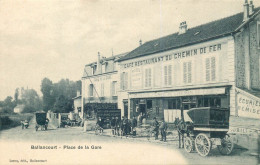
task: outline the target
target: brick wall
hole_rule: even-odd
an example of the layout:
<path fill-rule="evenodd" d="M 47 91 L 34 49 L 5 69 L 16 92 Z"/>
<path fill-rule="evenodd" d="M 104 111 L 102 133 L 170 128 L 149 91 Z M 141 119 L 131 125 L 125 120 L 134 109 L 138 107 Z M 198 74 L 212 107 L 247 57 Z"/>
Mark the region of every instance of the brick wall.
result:
<path fill-rule="evenodd" d="M 259 65 L 260 49 L 258 49 L 257 42 L 257 21 L 260 21 L 260 16 L 259 16 L 254 20 L 256 21 L 251 22 L 249 26 L 250 30 L 250 59 L 251 77 L 251 87 L 254 89 L 260 89 L 260 84 L 259 69 Z"/>
<path fill-rule="evenodd" d="M 236 85 L 237 87 L 246 88 L 246 83 L 247 79 L 246 72 L 246 61 L 245 63 L 246 50 L 247 46 L 249 48 L 250 66 L 250 80 L 251 88 L 256 89 L 260 89 L 260 78 L 259 67 L 260 49 L 258 49 L 257 44 L 257 21 L 260 21 L 260 16 L 258 16 L 247 26 L 244 27 L 241 32 L 237 33 L 235 36 L 235 40 L 236 70 Z M 249 44 L 247 40 L 247 39 L 249 39 Z"/>

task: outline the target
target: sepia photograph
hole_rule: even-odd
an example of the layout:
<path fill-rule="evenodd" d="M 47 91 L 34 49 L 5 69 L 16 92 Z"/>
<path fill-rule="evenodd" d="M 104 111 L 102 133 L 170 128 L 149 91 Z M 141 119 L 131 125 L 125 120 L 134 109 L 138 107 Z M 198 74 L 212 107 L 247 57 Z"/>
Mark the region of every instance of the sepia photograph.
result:
<path fill-rule="evenodd" d="M 260 0 L 254 0 L 52 0 L 0 0 L 0 165 L 107 165 L 234 165 L 260 165 Z"/>

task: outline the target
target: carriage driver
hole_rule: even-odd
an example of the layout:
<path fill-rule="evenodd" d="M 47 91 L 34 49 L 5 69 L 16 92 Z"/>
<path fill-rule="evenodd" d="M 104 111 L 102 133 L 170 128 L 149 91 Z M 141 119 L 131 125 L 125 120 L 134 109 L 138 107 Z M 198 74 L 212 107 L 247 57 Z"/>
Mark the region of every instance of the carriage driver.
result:
<path fill-rule="evenodd" d="M 162 118 L 162 122 L 161 122 L 159 127 L 161 135 L 161 140 L 159 141 L 163 141 L 166 142 L 166 131 L 168 127 L 166 122 L 165 122 L 164 118 Z"/>
<path fill-rule="evenodd" d="M 153 130 L 152 130 L 155 134 L 155 140 L 159 139 L 158 138 L 159 130 L 159 124 L 160 126 L 159 122 L 158 122 L 156 117 L 152 118 L 154 119 L 153 124 L 152 122 Z"/>

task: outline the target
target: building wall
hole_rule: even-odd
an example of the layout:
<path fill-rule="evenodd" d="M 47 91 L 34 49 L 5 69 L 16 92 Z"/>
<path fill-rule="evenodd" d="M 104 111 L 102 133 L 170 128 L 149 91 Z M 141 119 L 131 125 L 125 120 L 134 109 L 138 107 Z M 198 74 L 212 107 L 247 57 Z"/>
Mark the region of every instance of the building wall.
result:
<path fill-rule="evenodd" d="M 241 88 L 245 88 L 260 89 L 260 70 L 259 66 L 260 66 L 259 62 L 260 56 L 260 49 L 258 48 L 257 41 L 257 21 L 260 21 L 260 16 L 258 16 L 247 26 L 244 27 L 241 31 L 241 32 L 235 35 L 235 42 L 236 64 L 236 86 Z"/>
<path fill-rule="evenodd" d="M 81 107 L 81 97 L 74 99 L 74 113 L 80 113 L 78 111 L 78 107 Z"/>
<path fill-rule="evenodd" d="M 251 84 L 253 89 L 260 89 L 260 63 L 260 49 L 258 48 L 257 41 L 257 22 L 258 20 L 260 24 L 260 15 L 249 25 L 250 31 L 250 58 L 251 80 Z"/>

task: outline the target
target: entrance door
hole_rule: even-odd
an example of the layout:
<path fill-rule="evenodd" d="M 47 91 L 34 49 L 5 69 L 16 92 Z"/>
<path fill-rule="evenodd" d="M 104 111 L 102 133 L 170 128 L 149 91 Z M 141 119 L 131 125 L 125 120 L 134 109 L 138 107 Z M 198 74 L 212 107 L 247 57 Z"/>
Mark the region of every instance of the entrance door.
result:
<path fill-rule="evenodd" d="M 142 116 L 146 114 L 146 104 L 139 104 L 139 110 L 142 115 Z"/>
<path fill-rule="evenodd" d="M 128 101 L 125 101 L 123 102 L 124 106 L 124 116 L 128 118 Z"/>

